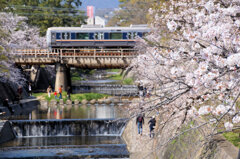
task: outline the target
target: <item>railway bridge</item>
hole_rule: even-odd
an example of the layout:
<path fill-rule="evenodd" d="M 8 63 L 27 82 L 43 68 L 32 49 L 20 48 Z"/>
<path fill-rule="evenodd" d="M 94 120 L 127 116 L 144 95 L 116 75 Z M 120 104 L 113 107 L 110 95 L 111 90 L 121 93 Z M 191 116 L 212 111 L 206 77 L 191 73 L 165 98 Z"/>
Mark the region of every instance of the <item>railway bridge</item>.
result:
<path fill-rule="evenodd" d="M 22 49 L 14 50 L 14 60 L 17 65 L 55 65 L 56 71 L 55 89 L 59 88 L 62 84 L 65 91 L 68 85 L 70 85 L 70 67 L 87 68 L 91 69 L 104 68 L 126 68 L 130 63 L 133 58 L 137 56 L 137 51 L 133 49 L 74 49 L 64 48 L 66 49 L 60 48 L 62 49 Z"/>

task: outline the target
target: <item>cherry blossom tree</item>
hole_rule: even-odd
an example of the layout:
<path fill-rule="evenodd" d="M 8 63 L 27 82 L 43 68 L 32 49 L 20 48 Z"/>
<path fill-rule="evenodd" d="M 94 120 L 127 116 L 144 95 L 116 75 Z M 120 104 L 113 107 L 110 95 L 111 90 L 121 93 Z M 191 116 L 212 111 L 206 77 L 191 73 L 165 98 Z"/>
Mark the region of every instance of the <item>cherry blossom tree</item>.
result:
<path fill-rule="evenodd" d="M 179 1 L 171 0 L 161 4 L 161 7 L 157 10 L 150 9 L 149 12 L 153 20 L 150 25 L 152 30 L 144 39 L 139 39 L 140 41 L 137 47 L 140 54 L 133 62 L 131 66 L 138 77 L 138 82 L 149 90 L 155 89 L 154 94 L 151 98 L 145 99 L 139 105 L 144 108 L 144 111 L 157 111 L 165 115 L 161 123 L 162 125 L 171 124 L 173 118 L 179 117 L 179 126 L 190 119 L 203 116 L 207 124 L 210 124 L 212 128 L 212 134 L 222 131 L 230 131 L 236 128 L 240 120 L 238 100 L 240 95 L 240 4 L 240 0 L 201 0 L 197 1 L 191 0 L 183 0 Z M 131 107 L 137 109 L 136 104 Z"/>
<path fill-rule="evenodd" d="M 13 55 L 15 49 L 32 48 L 44 48 L 46 47 L 45 38 L 39 36 L 39 31 L 37 28 L 28 26 L 25 22 L 26 18 L 8 13 L 0 13 L 0 24 L 1 28 L 0 33 L 0 56 L 1 54 L 0 61 L 0 81 L 5 82 L 11 82 L 15 83 L 19 85 L 23 85 L 25 81 L 25 80 L 19 69 L 16 68 L 12 59 Z"/>

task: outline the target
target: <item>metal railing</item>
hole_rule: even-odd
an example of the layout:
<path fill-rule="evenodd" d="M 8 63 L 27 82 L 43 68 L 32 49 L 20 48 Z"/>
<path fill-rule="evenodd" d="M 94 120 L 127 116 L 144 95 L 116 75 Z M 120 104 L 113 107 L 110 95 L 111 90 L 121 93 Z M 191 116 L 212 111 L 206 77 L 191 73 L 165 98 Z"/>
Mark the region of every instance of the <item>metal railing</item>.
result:
<path fill-rule="evenodd" d="M 127 57 L 136 57 L 137 55 L 137 51 L 134 49 L 71 49 L 65 48 L 67 49 L 20 49 L 14 50 L 14 53 L 13 53 L 15 57 L 28 58 L 57 58 L 61 59 L 66 58 L 72 58 L 87 57 L 91 58 L 106 57 L 116 57 L 120 58 Z"/>

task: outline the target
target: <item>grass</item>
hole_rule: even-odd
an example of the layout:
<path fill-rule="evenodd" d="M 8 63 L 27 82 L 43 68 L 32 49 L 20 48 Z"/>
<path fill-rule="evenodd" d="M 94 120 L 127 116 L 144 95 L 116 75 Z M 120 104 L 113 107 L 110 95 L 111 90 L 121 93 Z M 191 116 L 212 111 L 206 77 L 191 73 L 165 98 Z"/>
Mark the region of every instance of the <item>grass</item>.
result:
<path fill-rule="evenodd" d="M 125 85 L 132 85 L 134 82 L 132 78 L 126 78 L 121 82 Z"/>
<path fill-rule="evenodd" d="M 121 69 L 109 69 L 108 72 L 121 72 Z"/>
<path fill-rule="evenodd" d="M 134 83 L 133 79 L 131 78 L 127 78 L 123 79 L 123 76 L 119 74 L 115 74 L 117 75 L 112 75 L 108 78 L 110 79 L 123 81 L 122 82 L 122 84 L 125 85 L 130 85 Z"/>
<path fill-rule="evenodd" d="M 223 133 L 223 136 L 234 145 L 239 148 L 240 148 L 240 140 L 239 133 L 231 132 L 226 132 L 228 133 Z"/>
<path fill-rule="evenodd" d="M 89 101 L 93 99 L 99 99 L 110 96 L 108 95 L 96 93 L 84 93 L 82 94 L 71 94 L 71 96 L 70 96 L 72 101 L 77 100 L 81 101 L 84 100 L 84 99 Z M 47 94 L 48 93 L 33 93 L 33 97 L 34 96 L 39 99 L 43 99 L 49 101 L 53 100 L 54 99 L 55 99 L 54 95 L 52 93 L 50 99 Z M 66 102 L 67 98 L 67 93 L 64 91 L 62 94 L 64 102 Z M 59 101 L 59 99 L 56 100 Z M 59 98 L 59 95 L 58 96 Z"/>
<path fill-rule="evenodd" d="M 71 77 L 71 80 L 74 81 L 79 81 L 84 80 L 80 77 L 78 77 L 74 76 L 76 77 Z"/>
<path fill-rule="evenodd" d="M 124 78 L 119 74 L 115 74 L 117 75 L 113 75 L 109 76 L 109 79 L 118 80 L 122 80 Z"/>

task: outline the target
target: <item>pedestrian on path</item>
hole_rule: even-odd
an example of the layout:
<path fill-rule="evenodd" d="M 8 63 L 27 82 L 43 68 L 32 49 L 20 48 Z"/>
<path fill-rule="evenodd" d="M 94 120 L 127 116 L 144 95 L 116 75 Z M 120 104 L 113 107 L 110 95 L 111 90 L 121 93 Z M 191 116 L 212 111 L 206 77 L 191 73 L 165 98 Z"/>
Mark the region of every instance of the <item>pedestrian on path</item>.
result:
<path fill-rule="evenodd" d="M 63 88 L 62 84 L 59 88 L 59 96 L 60 94 L 59 99 L 62 99 L 62 86 Z"/>
<path fill-rule="evenodd" d="M 8 102 L 9 102 L 7 97 L 3 102 L 3 106 L 7 107 L 9 110 L 11 114 L 12 116 L 14 112 L 14 111 L 11 106 L 10 106 Z"/>
<path fill-rule="evenodd" d="M 28 91 L 30 96 L 32 96 L 32 87 L 31 82 L 29 82 L 28 87 Z"/>
<path fill-rule="evenodd" d="M 155 116 L 151 116 L 153 117 L 149 120 L 148 125 L 149 123 L 150 134 L 150 138 L 153 137 L 154 137 L 154 131 L 153 131 L 156 124 Z"/>
<path fill-rule="evenodd" d="M 138 115 L 138 117 L 136 118 L 136 122 L 138 129 L 138 134 L 142 135 L 142 127 L 144 123 L 144 118 L 142 114 Z"/>
<path fill-rule="evenodd" d="M 49 86 L 47 89 L 48 97 L 50 98 L 51 97 L 52 89 L 50 85 Z"/>
<path fill-rule="evenodd" d="M 55 99 L 58 99 L 57 95 L 57 91 L 54 92 Z"/>

